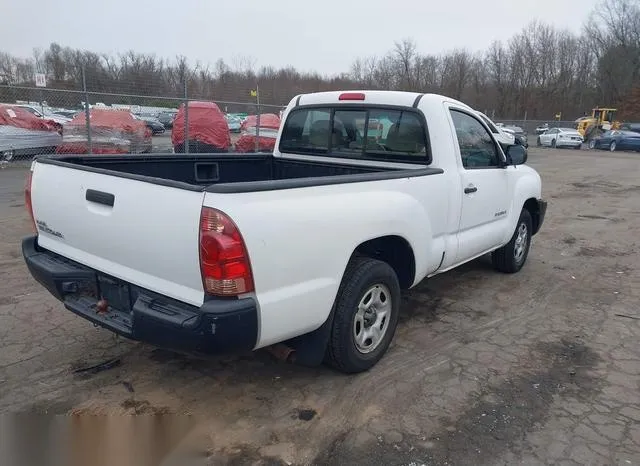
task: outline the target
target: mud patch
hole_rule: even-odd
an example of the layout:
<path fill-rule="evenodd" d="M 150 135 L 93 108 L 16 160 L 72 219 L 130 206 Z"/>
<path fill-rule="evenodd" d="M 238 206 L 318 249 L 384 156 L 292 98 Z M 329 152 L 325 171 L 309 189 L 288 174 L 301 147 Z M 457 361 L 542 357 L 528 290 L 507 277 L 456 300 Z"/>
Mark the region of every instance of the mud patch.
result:
<path fill-rule="evenodd" d="M 311 420 L 315 417 L 317 413 L 315 410 L 311 409 L 301 409 L 299 410 L 298 410 L 295 417 L 300 420 L 306 421 L 310 421 Z"/>
<path fill-rule="evenodd" d="M 443 299 L 437 296 L 434 296 L 429 293 L 419 293 L 405 292 L 402 296 L 401 312 L 399 316 L 399 323 L 419 318 L 423 323 L 431 323 L 438 320 L 438 313 L 442 311 Z"/>
<path fill-rule="evenodd" d="M 564 237 L 562 241 L 564 244 L 571 245 L 575 244 L 577 240 L 575 237 L 569 235 L 569 236 Z"/>
<path fill-rule="evenodd" d="M 67 400 L 58 400 L 54 401 L 39 401 L 32 404 L 23 412 L 25 413 L 43 415 L 41 414 L 52 415 L 62 415 L 66 414 L 71 410 L 74 405 L 73 401 Z"/>
<path fill-rule="evenodd" d="M 218 466 L 243 466 L 247 465 L 258 466 L 286 466 L 289 464 L 281 459 L 269 456 L 261 455 L 258 450 L 247 445 L 240 445 L 210 454 L 207 464 Z"/>
<path fill-rule="evenodd" d="M 14 302 L 14 301 L 13 297 L 0 297 L 0 306 L 5 305 L 13 304 Z"/>
<path fill-rule="evenodd" d="M 609 248 L 601 247 L 580 247 L 580 249 L 576 252 L 576 256 L 589 257 L 618 257 L 625 256 L 629 254 L 629 252 L 625 252 L 613 250 Z"/>
<path fill-rule="evenodd" d="M 589 373 L 602 359 L 579 339 L 568 338 L 552 343 L 540 343 L 529 351 L 525 372 L 511 375 L 498 385 L 484 387 L 480 392 L 472 395 L 465 404 L 470 407 L 455 419 L 442 419 L 442 430 L 428 437 L 412 438 L 405 437 L 402 443 L 388 447 L 379 442 L 367 445 L 363 448 L 354 449 L 339 438 L 333 441 L 327 451 L 316 458 L 313 464 L 420 464 L 433 465 L 472 464 L 476 465 L 493 464 L 497 458 L 524 440 L 527 434 L 545 423 L 555 396 L 571 396 L 579 399 L 591 397 L 600 390 L 601 380 Z"/>
<path fill-rule="evenodd" d="M 598 180 L 599 181 L 585 182 L 579 182 L 571 183 L 571 185 L 579 189 L 613 189 L 623 187 L 620 184 L 606 181 Z"/>
<path fill-rule="evenodd" d="M 614 217 L 608 217 L 599 215 L 587 214 L 579 214 L 581 215 L 577 215 L 577 218 L 581 220 L 603 220 L 614 223 L 621 223 L 625 222 L 625 220 L 620 218 Z"/>
<path fill-rule="evenodd" d="M 172 410 L 165 406 L 153 406 L 148 400 L 143 400 L 127 399 L 121 403 L 122 408 L 131 412 L 131 414 L 140 415 L 163 415 L 172 414 Z"/>

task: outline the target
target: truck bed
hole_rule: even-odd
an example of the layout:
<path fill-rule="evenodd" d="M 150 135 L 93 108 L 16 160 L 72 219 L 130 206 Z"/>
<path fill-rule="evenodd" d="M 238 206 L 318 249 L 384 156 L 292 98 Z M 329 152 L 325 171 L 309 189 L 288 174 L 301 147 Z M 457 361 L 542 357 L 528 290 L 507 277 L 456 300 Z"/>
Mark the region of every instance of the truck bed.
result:
<path fill-rule="evenodd" d="M 239 155 L 235 154 L 159 155 L 148 154 L 143 155 L 109 156 L 88 156 L 72 155 L 38 159 L 38 162 L 148 182 L 191 190 L 224 193 L 234 193 L 297 188 L 302 187 L 420 176 L 441 173 L 442 170 L 427 167 L 414 169 L 405 169 L 325 162 L 311 162 L 278 158 L 268 154 Z"/>

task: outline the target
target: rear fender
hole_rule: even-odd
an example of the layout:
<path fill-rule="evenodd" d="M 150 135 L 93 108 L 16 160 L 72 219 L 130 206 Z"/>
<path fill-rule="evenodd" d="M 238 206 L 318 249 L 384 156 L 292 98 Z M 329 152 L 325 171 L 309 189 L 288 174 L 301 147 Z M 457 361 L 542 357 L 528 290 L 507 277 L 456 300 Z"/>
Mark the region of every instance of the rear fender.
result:
<path fill-rule="evenodd" d="M 433 253 L 432 228 L 425 208 L 415 198 L 396 189 L 385 190 L 385 183 L 393 186 L 402 180 L 392 180 L 380 183 L 378 190 L 365 191 L 362 186 L 350 185 L 300 190 L 261 192 L 236 197 L 224 209 L 238 226 L 243 235 L 251 261 L 261 318 L 258 348 L 287 340 L 318 330 L 325 324 L 330 328 L 330 313 L 349 260 L 360 244 L 382 236 L 398 236 L 405 239 L 415 252 L 415 277 L 422 277 L 439 266 L 443 245 L 438 246 L 439 253 Z M 216 206 L 216 199 L 208 194 L 205 203 Z M 274 273 L 276 264 L 279 272 Z"/>

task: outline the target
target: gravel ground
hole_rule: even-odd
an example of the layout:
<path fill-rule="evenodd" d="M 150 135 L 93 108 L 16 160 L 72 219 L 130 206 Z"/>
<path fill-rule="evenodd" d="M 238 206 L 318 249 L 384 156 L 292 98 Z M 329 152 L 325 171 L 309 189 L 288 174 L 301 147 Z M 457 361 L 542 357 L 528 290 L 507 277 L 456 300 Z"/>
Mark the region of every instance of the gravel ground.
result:
<path fill-rule="evenodd" d="M 202 360 L 119 339 L 68 312 L 30 277 L 21 258 L 20 240 L 30 229 L 22 198 L 24 167 L 0 169 L 0 412 L 66 414 L 159 414 L 154 417 L 78 416 L 68 423 L 68 450 L 97 466 L 118 453 L 127 456 L 111 464 L 152 465 L 171 451 L 176 464 L 499 465 L 640 465 L 640 263 L 639 259 L 640 201 L 640 157 L 636 154 L 530 148 L 529 163 L 542 173 L 544 195 L 550 202 L 546 222 L 521 273 L 512 276 L 493 273 L 486 257 L 423 283 L 404 296 L 403 312 L 394 343 L 386 357 L 371 372 L 347 377 L 324 367 L 310 369 L 279 363 L 263 352 Z M 13 464 L 8 455 L 37 455 L 33 448 L 21 448 L 18 433 L 27 428 L 30 444 L 49 437 L 55 417 L 41 416 L 37 428 L 26 421 L 34 417 L 11 418 L 3 435 L 14 434 L 14 442 L 0 442 L 0 464 Z M 106 366 L 82 370 L 107 361 Z M 26 464 L 40 464 L 31 456 Z"/>

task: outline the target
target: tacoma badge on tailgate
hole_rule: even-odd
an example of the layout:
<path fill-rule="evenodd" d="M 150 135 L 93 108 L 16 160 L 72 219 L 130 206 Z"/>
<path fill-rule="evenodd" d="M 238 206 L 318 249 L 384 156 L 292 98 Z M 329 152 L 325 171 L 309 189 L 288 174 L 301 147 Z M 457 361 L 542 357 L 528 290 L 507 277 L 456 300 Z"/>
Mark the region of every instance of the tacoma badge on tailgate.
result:
<path fill-rule="evenodd" d="M 64 239 L 64 235 L 60 232 L 52 229 L 48 226 L 46 222 L 37 219 L 36 223 L 39 230 L 62 239 Z"/>

